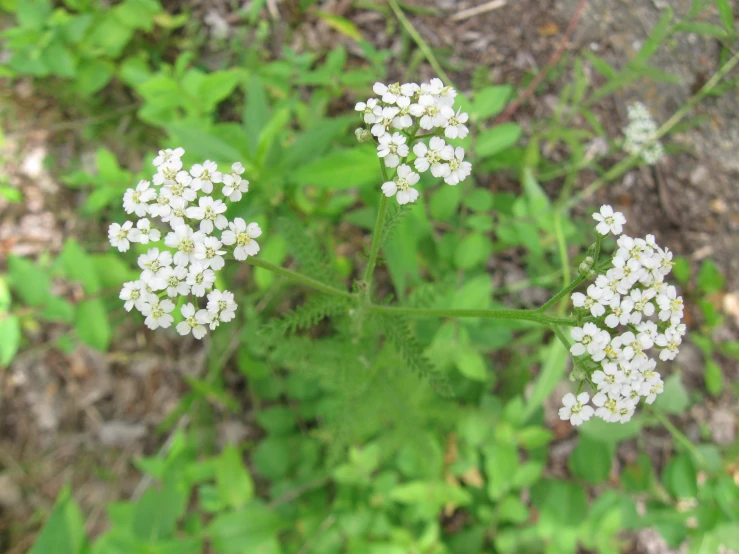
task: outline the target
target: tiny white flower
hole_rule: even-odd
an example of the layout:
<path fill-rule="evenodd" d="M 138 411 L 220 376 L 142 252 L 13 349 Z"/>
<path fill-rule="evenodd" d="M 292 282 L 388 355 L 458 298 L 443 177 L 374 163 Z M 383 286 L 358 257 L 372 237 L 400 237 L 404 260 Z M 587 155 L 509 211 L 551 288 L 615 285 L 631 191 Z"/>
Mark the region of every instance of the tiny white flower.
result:
<path fill-rule="evenodd" d="M 593 214 L 593 219 L 599 222 L 595 230 L 602 235 L 607 235 L 611 233 L 615 235 L 620 235 L 623 231 L 623 225 L 627 221 L 621 212 L 614 212 L 613 208 L 609 205 L 604 205 L 600 207 L 600 212 Z"/>
<path fill-rule="evenodd" d="M 593 397 L 593 403 L 597 408 L 595 411 L 595 415 L 608 422 L 613 422 L 617 421 L 619 417 L 618 412 L 618 397 L 601 392 L 600 392 Z"/>
<path fill-rule="evenodd" d="M 124 283 L 122 290 L 120 291 L 119 298 L 125 301 L 124 308 L 126 311 L 130 311 L 134 307 L 140 311 L 148 299 L 148 295 L 146 291 L 145 284 L 140 280 L 133 281 Z"/>
<path fill-rule="evenodd" d="M 234 249 L 234 258 L 237 260 L 245 260 L 250 256 L 256 255 L 260 249 L 259 245 L 254 239 L 259 237 L 263 233 L 257 223 L 251 223 L 247 225 L 244 219 L 240 218 L 235 218 L 233 222 L 228 225 L 230 229 L 223 232 L 222 237 L 222 241 L 224 245 L 237 245 Z"/>
<path fill-rule="evenodd" d="M 183 148 L 179 147 L 174 149 L 170 149 L 160 150 L 157 155 L 152 162 L 154 166 L 159 166 L 168 162 L 171 160 L 181 158 L 185 152 Z"/>
<path fill-rule="evenodd" d="M 463 139 L 468 135 L 469 131 L 465 124 L 469 118 L 468 114 L 460 110 L 457 113 L 450 117 L 447 122 L 447 126 L 445 128 L 445 136 L 450 139 Z"/>
<path fill-rule="evenodd" d="M 177 227 L 166 235 L 165 240 L 165 245 L 169 247 L 177 250 L 173 258 L 176 265 L 185 266 L 195 261 L 195 246 L 206 238 L 203 232 L 193 232 L 192 228 L 184 224 Z"/>
<path fill-rule="evenodd" d="M 157 248 L 151 248 L 146 253 L 139 256 L 138 261 L 138 265 L 143 271 L 141 275 L 141 280 L 147 283 L 159 278 L 165 267 L 171 265 L 172 261 L 172 254 L 168 251 L 161 251 Z"/>
<path fill-rule="evenodd" d="M 200 190 L 209 195 L 213 189 L 213 183 L 221 183 L 223 175 L 217 170 L 217 163 L 207 160 L 202 164 L 196 164 L 191 168 L 190 173 L 193 178 L 190 186 L 196 191 Z"/>
<path fill-rule="evenodd" d="M 385 134 L 400 110 L 396 107 L 383 107 L 375 123 L 371 128 L 371 134 L 379 138 Z"/>
<path fill-rule="evenodd" d="M 450 172 L 450 167 L 448 162 L 454 155 L 454 150 L 452 146 L 447 144 L 439 137 L 432 137 L 427 148 L 426 143 L 420 142 L 413 146 L 413 150 L 417 157 L 414 163 L 416 171 L 425 172 L 430 168 L 432 175 L 438 178 L 447 176 Z"/>
<path fill-rule="evenodd" d="M 677 324 L 683 319 L 684 307 L 682 297 L 677 296 L 677 289 L 673 286 L 669 286 L 657 299 L 657 303 L 660 309 L 658 316 L 661 321 L 670 321 Z"/>
<path fill-rule="evenodd" d="M 164 268 L 160 276 L 166 287 L 166 292 L 169 297 L 184 296 L 188 295 L 190 291 L 190 286 L 186 281 L 188 274 L 188 269 L 183 266 L 169 266 Z"/>
<path fill-rule="evenodd" d="M 362 112 L 363 119 L 365 123 L 370 124 L 376 123 L 381 115 L 381 108 L 378 104 L 378 100 L 376 98 L 372 98 L 364 102 L 360 102 L 356 104 L 355 109 L 357 111 Z"/>
<path fill-rule="evenodd" d="M 222 257 L 226 252 L 220 249 L 222 246 L 222 242 L 213 236 L 208 236 L 202 241 L 198 242 L 195 246 L 194 255 L 197 260 L 216 271 L 222 269 L 225 264 L 223 257 Z"/>
<path fill-rule="evenodd" d="M 209 196 L 203 196 L 199 198 L 198 206 L 191 206 L 185 210 L 187 217 L 201 221 L 199 230 L 207 234 L 212 232 L 214 226 L 221 230 L 226 228 L 228 224 L 228 219 L 222 214 L 226 211 L 227 207 L 221 200 L 215 200 Z"/>
<path fill-rule="evenodd" d="M 457 147 L 454 151 L 452 156 L 449 161 L 449 174 L 444 177 L 446 183 L 453 186 L 466 179 L 471 173 L 472 166 L 470 162 L 464 161 L 465 150 L 461 147 Z"/>
<path fill-rule="evenodd" d="M 575 356 L 581 356 L 587 351 L 594 361 L 602 361 L 605 357 L 605 350 L 609 343 L 610 339 L 608 332 L 600 329 L 593 322 L 588 322 L 582 327 L 574 327 L 571 331 L 571 336 L 575 341 L 570 348 L 570 352 Z"/>
<path fill-rule="evenodd" d="M 587 288 L 587 296 L 579 292 L 572 295 L 572 299 L 574 307 L 582 307 L 589 310 L 594 317 L 599 317 L 605 313 L 605 307 L 602 302 L 603 291 L 593 283 Z"/>
<path fill-rule="evenodd" d="M 215 328 L 219 322 L 227 322 L 232 320 L 235 316 L 235 312 L 237 305 L 235 302 L 233 292 L 214 290 L 207 295 L 207 311 L 217 317 L 211 324 L 211 329 Z"/>
<path fill-rule="evenodd" d="M 123 205 L 124 211 L 128 214 L 134 213 L 138 217 L 142 217 L 148 214 L 149 208 L 149 203 L 156 198 L 156 192 L 150 186 L 150 181 L 142 180 L 137 184 L 136 189 L 127 189 L 123 197 Z"/>
<path fill-rule="evenodd" d="M 228 197 L 230 201 L 237 202 L 241 200 L 243 193 L 249 192 L 248 191 L 249 180 L 242 179 L 241 175 L 245 170 L 243 166 L 240 162 L 237 162 L 232 165 L 232 169 L 231 173 L 223 175 L 223 187 L 222 191 L 224 196 Z"/>
<path fill-rule="evenodd" d="M 170 183 L 175 181 L 177 173 L 182 169 L 182 161 L 178 158 L 172 158 L 157 167 L 157 173 L 154 175 L 152 180 L 153 184 L 159 186 Z"/>
<path fill-rule="evenodd" d="M 640 290 L 638 289 L 633 289 L 630 293 L 629 297 L 633 306 L 631 316 L 629 320 L 631 324 L 636 325 L 642 321 L 642 316 L 650 316 L 654 314 L 655 308 L 651 300 L 654 294 L 653 290 L 647 289 Z"/>
<path fill-rule="evenodd" d="M 569 420 L 572 425 L 578 426 L 587 421 L 593 416 L 594 412 L 593 408 L 587 404 L 590 398 L 588 392 L 582 392 L 576 396 L 570 392 L 563 397 L 563 406 L 559 411 L 559 416 L 561 420 Z"/>
<path fill-rule="evenodd" d="M 413 186 L 418 183 L 420 176 L 411 170 L 410 166 L 404 164 L 398 167 L 394 180 L 386 182 L 381 187 L 384 194 L 388 197 L 395 195 L 399 204 L 406 204 L 414 201 L 419 197 L 419 193 Z"/>
<path fill-rule="evenodd" d="M 201 297 L 205 295 L 208 290 L 212 289 L 216 278 L 215 273 L 212 269 L 208 268 L 202 263 L 197 262 L 190 265 L 187 280 L 187 284 L 191 286 L 191 293 L 197 297 Z"/>
<path fill-rule="evenodd" d="M 196 339 L 202 339 L 205 335 L 207 331 L 204 325 L 209 324 L 210 320 L 207 310 L 200 310 L 196 312 L 195 308 L 192 303 L 187 303 L 181 307 L 181 313 L 185 320 L 179 323 L 176 328 L 179 334 L 184 336 L 191 332 Z"/>
<path fill-rule="evenodd" d="M 392 136 L 389 134 L 385 134 L 379 138 L 377 149 L 379 157 L 383 158 L 387 167 L 393 168 L 398 166 L 400 159 L 408 156 L 409 152 L 409 148 L 406 144 L 406 137 L 400 133 L 395 132 Z"/>
<path fill-rule="evenodd" d="M 663 361 L 675 359 L 679 351 L 679 347 L 682 341 L 682 337 L 678 334 L 670 329 L 667 329 L 664 334 L 659 334 L 655 340 L 655 344 L 661 347 L 660 358 Z"/>
<path fill-rule="evenodd" d="M 133 223 L 131 221 L 127 221 L 122 225 L 117 223 L 113 223 L 109 226 L 108 237 L 110 244 L 121 252 L 127 251 L 130 247 L 129 236 Z"/>
<path fill-rule="evenodd" d="M 630 301 L 622 301 L 621 296 L 615 294 L 611 299 L 608 305 L 611 311 L 611 313 L 605 318 L 605 324 L 610 328 L 615 328 L 620 324 L 625 325 L 629 322 L 631 315 L 631 309 L 634 304 Z"/>
<path fill-rule="evenodd" d="M 150 242 L 158 242 L 161 238 L 161 233 L 157 228 L 152 229 L 150 219 L 144 218 L 137 221 L 136 228 L 131 230 L 129 233 L 129 241 L 136 242 L 142 244 L 147 244 Z"/>
<path fill-rule="evenodd" d="M 387 104 L 394 104 L 403 94 L 403 89 L 399 83 L 395 83 L 390 85 L 386 85 L 382 83 L 378 82 L 373 85 L 373 92 L 379 96 L 381 96 L 382 101 Z"/>
<path fill-rule="evenodd" d="M 170 315 L 175 307 L 174 303 L 168 299 L 160 300 L 154 297 L 151 302 L 144 305 L 141 311 L 144 316 L 146 316 L 145 323 L 147 327 L 153 330 L 159 328 L 168 328 L 175 319 Z"/>
<path fill-rule="evenodd" d="M 605 362 L 602 365 L 602 370 L 595 371 L 592 375 L 592 380 L 600 392 L 617 394 L 621 389 L 625 380 L 624 374 L 620 371 L 617 363 Z"/>

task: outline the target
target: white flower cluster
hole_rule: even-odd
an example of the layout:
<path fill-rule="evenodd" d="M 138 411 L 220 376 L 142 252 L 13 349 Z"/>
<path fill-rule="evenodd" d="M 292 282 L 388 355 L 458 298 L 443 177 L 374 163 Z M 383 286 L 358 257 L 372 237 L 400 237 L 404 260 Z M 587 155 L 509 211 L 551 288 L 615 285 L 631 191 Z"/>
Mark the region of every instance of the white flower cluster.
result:
<path fill-rule="evenodd" d="M 470 163 L 464 160 L 464 149 L 447 144 L 445 139 L 463 139 L 469 132 L 466 125 L 469 115 L 453 108 L 456 91 L 453 87 L 444 85 L 440 79 L 436 78 L 427 83 L 384 84 L 377 82 L 372 89 L 380 98 L 374 98 L 356 104 L 355 110 L 361 113 L 364 121 L 377 141 L 377 153 L 388 168 L 397 168 L 395 177 L 382 185 L 382 191 L 388 198 L 395 195 L 400 205 L 415 201 L 419 195 L 414 186 L 420 179 L 419 173 L 430 171 L 435 178 L 443 178 L 448 185 L 456 185 L 470 175 L 472 167 Z M 412 152 L 415 157 L 412 161 L 408 159 Z"/>
<path fill-rule="evenodd" d="M 179 308 L 184 320 L 175 327 L 182 336 L 191 333 L 200 340 L 206 333 L 206 328 L 215 329 L 219 324 L 233 320 L 237 305 L 231 292 L 214 289 L 216 273 L 225 266 L 224 256 L 230 253 L 237 261 L 258 254 L 259 246 L 255 240 L 262 232 L 257 223 L 246 223 L 241 217 L 229 222 L 224 213 L 228 207 L 224 201 L 239 201 L 248 189 L 249 182 L 241 177 L 245 168 L 238 162 L 233 164 L 229 173 L 221 173 L 214 162 L 207 160 L 202 164 L 195 164 L 189 171 L 183 170 L 184 148 L 161 150 L 153 162 L 157 169 L 151 181 L 141 180 L 135 189 L 128 189 L 123 196 L 123 210 L 140 218 L 135 225 L 130 221 L 110 224 L 108 235 L 111 245 L 122 252 L 128 251 L 131 243 L 152 244 L 159 243 L 164 233 L 164 246 L 154 246 L 138 257 L 138 264 L 142 271 L 139 280 L 125 283 L 119 295 L 127 312 L 134 307 L 146 316 L 145 323 L 150 329 L 170 327 L 174 320 L 172 313 L 180 298 L 188 301 Z M 220 186 L 223 199 L 211 197 L 216 185 Z M 206 297 L 206 308 L 197 309 L 198 298 Z M 149 217 L 162 223 L 162 230 L 153 227 Z"/>
<path fill-rule="evenodd" d="M 644 162 L 650 165 L 654 165 L 658 163 L 664 155 L 664 149 L 662 145 L 658 140 L 648 146 L 644 146 L 652 140 L 658 130 L 656 124 L 646 106 L 640 102 L 636 102 L 627 107 L 628 113 L 629 123 L 624 131 L 625 139 L 623 147 L 626 152 L 632 155 L 639 154 Z"/>
<path fill-rule="evenodd" d="M 591 400 L 595 408 L 588 405 L 590 398 L 587 392 L 566 395 L 559 413 L 561 418 L 577 426 L 595 415 L 606 421 L 624 423 L 630 420 L 641 398 L 650 405 L 663 390 L 663 382 L 657 368 L 656 351 L 660 360 L 665 361 L 675 359 L 687 328 L 681 322 L 683 315 L 683 301 L 674 286 L 666 284 L 665 279 L 672 269 L 672 252 L 658 247 L 652 234 L 643 239 L 621 235 L 617 241 L 618 247 L 605 273 L 601 273 L 584 293 L 577 292 L 572 295 L 573 303 L 587 322 L 571 331 L 573 342 L 569 351 L 579 359 L 575 362 L 587 373 L 587 379 L 598 391 Z M 625 218 L 609 206 L 604 206 L 593 216 L 598 222 L 597 231 L 602 234 L 620 235 Z"/>

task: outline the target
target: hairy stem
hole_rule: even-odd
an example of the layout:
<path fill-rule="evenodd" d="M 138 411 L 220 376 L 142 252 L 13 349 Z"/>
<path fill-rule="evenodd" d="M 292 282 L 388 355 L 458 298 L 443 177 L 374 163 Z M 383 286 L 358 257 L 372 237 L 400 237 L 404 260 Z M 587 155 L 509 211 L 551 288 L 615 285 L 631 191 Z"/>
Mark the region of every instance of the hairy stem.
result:
<path fill-rule="evenodd" d="M 336 288 L 302 274 L 271 263 L 261 258 L 251 256 L 246 259 L 246 262 L 254 266 L 263 268 L 274 273 L 282 275 L 294 281 L 319 291 L 327 294 L 349 298 L 354 298 L 350 292 Z"/>
<path fill-rule="evenodd" d="M 538 309 L 537 312 L 545 312 L 549 308 L 557 303 L 558 301 L 571 292 L 578 286 L 587 278 L 587 274 L 581 274 L 573 281 L 566 287 L 560 291 L 553 297 Z"/>
<path fill-rule="evenodd" d="M 554 324 L 572 326 L 576 325 L 576 319 L 552 316 L 533 310 L 505 309 L 432 309 L 383 306 L 372 304 L 367 307 L 370 311 L 394 315 L 399 315 L 413 317 L 474 317 L 526 321 L 531 321 L 545 325 Z"/>

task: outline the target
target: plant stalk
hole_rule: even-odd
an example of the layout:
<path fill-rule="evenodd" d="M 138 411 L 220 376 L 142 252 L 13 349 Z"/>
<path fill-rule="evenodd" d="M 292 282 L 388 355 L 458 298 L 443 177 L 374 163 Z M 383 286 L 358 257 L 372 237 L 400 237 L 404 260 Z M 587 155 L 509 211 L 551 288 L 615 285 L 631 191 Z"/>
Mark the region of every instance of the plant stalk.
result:
<path fill-rule="evenodd" d="M 271 263 L 261 258 L 250 256 L 245 261 L 254 266 L 263 268 L 267 270 L 284 276 L 294 281 L 324 293 L 337 296 L 341 296 L 347 298 L 354 298 L 353 294 L 347 291 L 336 288 L 302 274 Z"/>
<path fill-rule="evenodd" d="M 545 325 L 562 325 L 575 326 L 577 321 L 573 318 L 555 317 L 532 310 L 506 309 L 432 309 L 385 306 L 370 304 L 368 307 L 369 311 L 388 314 L 415 317 L 478 317 L 483 318 L 527 321 L 531 321 Z"/>

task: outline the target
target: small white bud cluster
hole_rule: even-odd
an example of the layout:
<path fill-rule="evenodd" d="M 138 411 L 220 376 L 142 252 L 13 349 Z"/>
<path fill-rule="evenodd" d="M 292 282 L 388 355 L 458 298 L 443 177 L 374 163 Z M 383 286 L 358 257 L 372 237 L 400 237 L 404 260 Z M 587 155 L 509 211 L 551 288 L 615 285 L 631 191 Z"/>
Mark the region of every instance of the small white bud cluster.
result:
<path fill-rule="evenodd" d="M 233 164 L 229 173 L 221 173 L 215 163 L 207 160 L 185 172 L 181 159 L 185 152 L 182 148 L 161 150 L 153 162 L 157 169 L 151 181 L 141 180 L 135 189 L 128 189 L 123 196 L 123 210 L 140 218 L 135 225 L 129 220 L 122 225 L 114 223 L 109 226 L 108 237 L 112 246 L 123 252 L 129 249 L 131 243 L 158 244 L 165 232 L 164 246 L 152 247 L 137 259 L 142 272 L 138 280 L 125 283 L 119 295 L 127 312 L 134 307 L 146 316 L 145 323 L 150 329 L 170 327 L 174 320 L 171 314 L 180 300 L 187 301 L 179 308 L 184 320 L 177 325 L 177 330 L 182 336 L 191 333 L 200 340 L 207 333 L 206 328 L 215 329 L 219 324 L 233 320 L 237 306 L 232 292 L 214 289 L 216 273 L 226 265 L 224 258 L 230 249 L 235 260 L 244 260 L 259 253 L 259 245 L 255 240 L 262 232 L 257 223 L 246 223 L 241 217 L 229 222 L 224 213 L 227 208 L 226 202 L 238 202 L 248 190 L 249 182 L 241 177 L 245 167 L 239 162 Z M 216 185 L 220 186 L 223 199 L 211 197 Z M 206 297 L 206 308 L 198 309 L 198 299 Z M 161 230 L 152 226 L 150 218 L 163 224 Z"/>
<path fill-rule="evenodd" d="M 656 369 L 657 361 L 649 351 L 659 351 L 659 359 L 665 361 L 675 359 L 687 327 L 682 322 L 684 305 L 674 286 L 666 284 L 665 278 L 671 272 L 673 253 L 657 245 L 652 234 L 643 239 L 621 235 L 617 241 L 618 248 L 605 272 L 599 274 L 584 294 L 579 292 L 572 294 L 573 303 L 582 316 L 592 320 L 570 331 L 574 342 L 569 350 L 588 374 L 587 380 L 598 391 L 591 400 L 595 408 L 588 405 L 591 396 L 586 392 L 566 395 L 559 416 L 577 426 L 594 415 L 606 421 L 624 423 L 630 420 L 641 398 L 650 405 L 663 390 L 663 381 Z M 601 235 L 621 233 L 625 218 L 608 205 L 592 216 L 599 222 L 596 229 Z"/>
<path fill-rule="evenodd" d="M 466 123 L 469 119 L 468 114 L 454 108 L 454 99 L 457 93 L 453 87 L 444 85 L 440 79 L 436 78 L 427 83 L 396 83 L 388 85 L 377 82 L 372 89 L 380 98 L 373 98 L 356 104 L 355 110 L 361 113 L 364 121 L 377 141 L 378 157 L 383 158 L 386 168 L 397 168 L 394 178 L 382 184 L 382 191 L 387 197 L 396 196 L 399 205 L 414 202 L 420 195 L 414 187 L 420 179 L 419 174 L 429 170 L 434 177 L 443 179 L 448 185 L 456 185 L 470 175 L 472 167 L 470 163 L 464 160 L 464 149 L 447 144 L 445 139 L 463 139 L 469 132 Z M 415 158 L 409 161 L 411 150 Z"/>
<path fill-rule="evenodd" d="M 664 155 L 664 149 L 661 143 L 657 141 L 645 147 L 648 141 L 652 140 L 658 130 L 656 124 L 646 106 L 640 102 L 635 102 L 627 108 L 628 110 L 629 123 L 624 132 L 625 138 L 623 146 L 624 150 L 631 155 L 638 154 L 647 165 L 655 165 L 661 160 Z"/>

